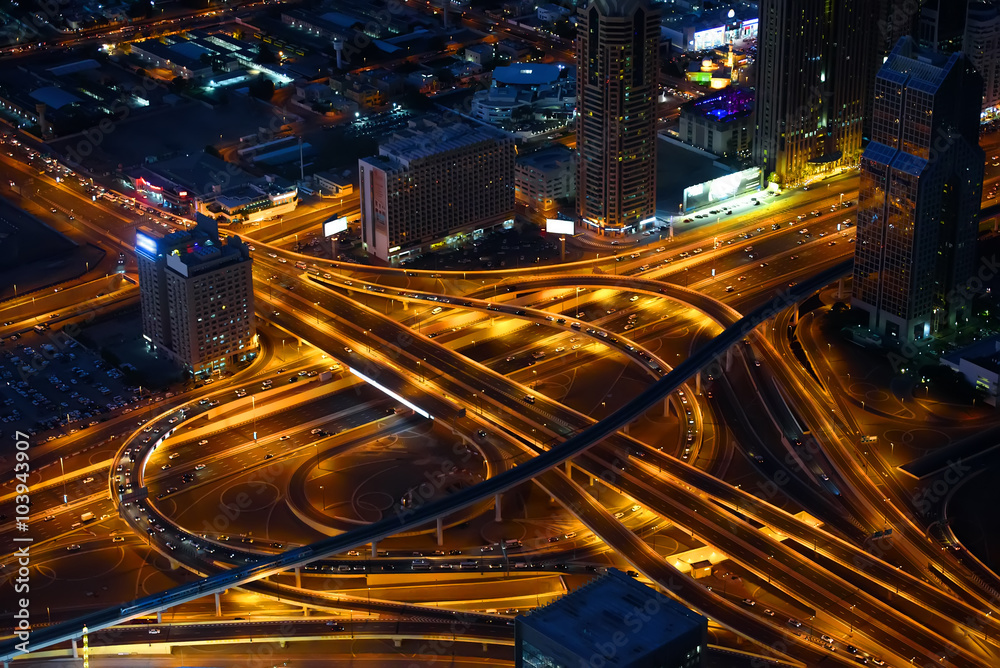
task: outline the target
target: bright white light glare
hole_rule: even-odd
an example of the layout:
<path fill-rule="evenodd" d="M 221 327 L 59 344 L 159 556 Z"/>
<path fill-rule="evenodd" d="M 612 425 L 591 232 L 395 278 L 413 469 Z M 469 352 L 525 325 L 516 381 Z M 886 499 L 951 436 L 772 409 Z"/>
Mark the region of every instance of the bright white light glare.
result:
<path fill-rule="evenodd" d="M 158 248 L 155 240 L 141 233 L 136 233 L 136 248 L 144 251 L 154 256 L 156 255 Z"/>
<path fill-rule="evenodd" d="M 552 234 L 562 234 L 573 235 L 575 230 L 574 221 L 570 220 L 554 219 L 546 219 L 546 232 Z"/>
<path fill-rule="evenodd" d="M 324 236 L 327 237 L 346 231 L 348 228 L 348 219 L 345 217 L 341 217 L 324 223 Z"/>
<path fill-rule="evenodd" d="M 394 399 L 398 401 L 422 416 L 429 419 L 434 419 L 432 415 L 423 410 L 394 392 L 361 373 L 352 367 L 350 370 L 352 373 Z"/>

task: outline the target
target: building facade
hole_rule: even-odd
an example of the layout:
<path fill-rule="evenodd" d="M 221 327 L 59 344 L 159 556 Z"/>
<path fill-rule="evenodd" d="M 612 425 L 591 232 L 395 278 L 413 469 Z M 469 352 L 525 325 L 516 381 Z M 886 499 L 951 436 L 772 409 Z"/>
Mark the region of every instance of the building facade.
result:
<path fill-rule="evenodd" d="M 577 72 L 577 145 L 578 151 L 577 212 L 585 227 L 600 234 L 621 235 L 655 223 L 656 189 L 656 106 L 660 32 L 658 12 L 652 10 L 645 0 L 590 0 L 578 8 L 576 50 Z"/>
<path fill-rule="evenodd" d="M 861 155 L 864 124 L 865 100 L 869 93 L 877 27 L 876 4 L 865 0 L 761 0 L 757 71 L 756 124 L 754 142 L 754 159 L 768 177 L 782 184 L 796 184 L 843 167 L 856 165 Z"/>
<path fill-rule="evenodd" d="M 682 141 L 720 157 L 733 157 L 746 158 L 750 156 L 754 129 L 754 97 L 751 91 L 740 89 L 732 89 L 717 95 L 690 102 L 682 106 L 679 121 L 679 137 Z"/>
<path fill-rule="evenodd" d="M 984 90 L 982 109 L 984 117 L 994 118 L 1000 108 L 1000 9 L 995 2 L 971 2 L 968 11 L 962 49 L 983 79 Z"/>
<path fill-rule="evenodd" d="M 572 150 L 562 144 L 557 144 L 525 155 L 519 155 L 515 162 L 516 201 L 531 210 L 539 212 L 548 217 L 553 217 L 560 201 L 566 201 L 575 196 L 576 165 L 575 156 Z"/>
<path fill-rule="evenodd" d="M 248 247 L 237 237 L 220 240 L 214 221 L 200 217 L 199 225 L 188 231 L 178 231 L 163 235 L 149 228 L 140 228 L 136 237 L 143 333 L 148 345 L 197 375 L 221 372 L 256 353 L 252 264 Z"/>
<path fill-rule="evenodd" d="M 939 328 L 961 320 L 967 299 L 964 291 L 974 270 L 985 155 L 977 142 L 982 80 L 967 57 L 960 53 L 940 54 L 917 46 L 913 38 L 905 37 L 899 42 L 879 72 L 875 85 L 872 140 L 863 154 L 859 196 L 852 308 L 867 312 L 869 325 L 887 343 L 909 342 L 927 337 Z"/>
<path fill-rule="evenodd" d="M 380 155 L 359 160 L 362 240 L 368 252 L 386 262 L 395 263 L 494 227 L 513 223 L 515 200 L 515 146 L 512 136 L 499 130 L 462 121 L 443 121 L 439 118 L 424 118 L 410 123 L 408 128 L 398 132 L 380 146 Z"/>
<path fill-rule="evenodd" d="M 619 668 L 699 668 L 704 665 L 707 637 L 707 619 L 612 567 L 607 573 L 554 602 L 515 619 L 515 668 L 577 668 L 581 666 L 615 666 Z M 634 627 L 637 622 L 642 625 L 642 633 L 636 633 Z"/>
<path fill-rule="evenodd" d="M 917 40 L 920 47 L 945 54 L 950 54 L 961 50 L 962 46 L 966 17 L 970 0 L 923 0 L 920 7 Z"/>

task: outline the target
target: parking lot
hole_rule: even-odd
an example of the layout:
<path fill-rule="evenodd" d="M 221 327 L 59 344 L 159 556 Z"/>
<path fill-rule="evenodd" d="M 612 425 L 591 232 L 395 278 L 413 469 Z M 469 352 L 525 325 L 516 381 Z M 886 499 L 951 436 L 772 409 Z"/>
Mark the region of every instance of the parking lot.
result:
<path fill-rule="evenodd" d="M 23 431 L 30 429 L 36 433 L 47 429 L 60 429 L 52 438 L 74 432 L 82 427 L 96 424 L 102 414 L 119 409 L 130 410 L 128 406 L 139 401 L 138 388 L 129 388 L 123 369 L 115 368 L 86 349 L 71 338 L 52 331 L 40 333 L 29 332 L 5 339 L 0 355 L 0 431 L 9 431 L 12 426 Z"/>

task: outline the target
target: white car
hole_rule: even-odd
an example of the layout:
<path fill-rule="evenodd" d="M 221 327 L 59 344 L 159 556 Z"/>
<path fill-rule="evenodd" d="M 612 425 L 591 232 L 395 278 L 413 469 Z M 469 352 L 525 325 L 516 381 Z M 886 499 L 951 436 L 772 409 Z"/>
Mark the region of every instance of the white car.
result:
<path fill-rule="evenodd" d="M 203 439 L 199 441 L 198 445 L 202 446 L 207 445 L 209 441 L 207 439 Z"/>

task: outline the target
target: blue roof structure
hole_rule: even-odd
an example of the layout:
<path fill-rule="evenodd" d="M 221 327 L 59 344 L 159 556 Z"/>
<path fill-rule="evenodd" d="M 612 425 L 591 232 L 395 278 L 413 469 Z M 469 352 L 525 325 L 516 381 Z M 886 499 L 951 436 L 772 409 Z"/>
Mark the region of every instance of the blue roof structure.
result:
<path fill-rule="evenodd" d="M 496 68 L 493 73 L 493 80 L 501 84 L 516 85 L 539 85 L 551 83 L 558 79 L 564 67 L 555 64 L 537 63 L 517 63 L 510 65 Z"/>
<path fill-rule="evenodd" d="M 81 99 L 69 92 L 54 86 L 50 86 L 33 90 L 29 96 L 53 109 L 58 109 L 71 104 L 81 102 Z"/>

